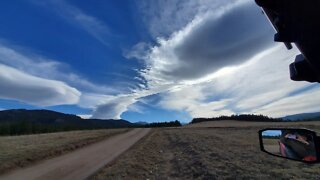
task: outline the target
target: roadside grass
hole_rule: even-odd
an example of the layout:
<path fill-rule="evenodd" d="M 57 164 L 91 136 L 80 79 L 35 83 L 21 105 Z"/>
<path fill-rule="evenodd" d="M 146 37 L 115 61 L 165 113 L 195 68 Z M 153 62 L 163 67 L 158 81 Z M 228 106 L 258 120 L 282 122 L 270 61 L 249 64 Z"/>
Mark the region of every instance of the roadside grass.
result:
<path fill-rule="evenodd" d="M 114 162 L 106 166 L 90 179 L 103 179 L 320 179 L 320 165 L 310 165 L 299 162 L 292 161 L 274 157 L 260 151 L 258 137 L 258 129 L 266 127 L 246 127 L 240 126 L 238 127 L 208 128 L 204 127 L 184 128 L 170 128 L 154 129 L 149 136 L 145 137 L 132 148 Z M 320 126 L 315 126 L 308 124 L 308 128 L 320 130 Z"/>
<path fill-rule="evenodd" d="M 279 139 L 279 138 L 272 139 L 270 138 L 271 139 L 263 138 L 263 144 L 266 145 L 278 145 Z"/>
<path fill-rule="evenodd" d="M 117 134 L 123 133 L 129 131 L 129 129 L 105 129 L 103 130 L 92 130 L 74 131 L 53 133 L 43 134 L 29 135 L 13 136 L 0 136 L 0 174 L 4 173 L 8 171 L 19 167 L 23 167 L 40 160 L 46 159 L 64 154 L 66 153 L 93 143 L 100 141 Z"/>

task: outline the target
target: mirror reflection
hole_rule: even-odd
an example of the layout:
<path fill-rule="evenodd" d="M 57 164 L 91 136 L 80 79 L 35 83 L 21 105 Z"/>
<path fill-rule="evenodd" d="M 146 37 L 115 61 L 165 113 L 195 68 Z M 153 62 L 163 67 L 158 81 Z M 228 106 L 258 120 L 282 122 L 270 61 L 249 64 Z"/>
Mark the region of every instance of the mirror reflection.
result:
<path fill-rule="evenodd" d="M 264 150 L 272 154 L 292 159 L 311 162 L 317 160 L 316 156 L 316 152 L 313 134 L 306 130 L 296 130 L 286 129 L 284 130 L 266 130 L 262 132 L 262 136 L 263 146 Z"/>

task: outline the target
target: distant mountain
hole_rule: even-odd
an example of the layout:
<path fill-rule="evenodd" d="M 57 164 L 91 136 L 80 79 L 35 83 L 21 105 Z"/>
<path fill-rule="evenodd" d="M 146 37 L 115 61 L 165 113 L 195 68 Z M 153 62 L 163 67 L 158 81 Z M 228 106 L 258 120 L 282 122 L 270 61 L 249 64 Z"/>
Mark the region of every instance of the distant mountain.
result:
<path fill-rule="evenodd" d="M 304 113 L 291 115 L 283 117 L 282 119 L 288 121 L 304 120 L 320 120 L 320 112 L 316 112 L 314 113 Z"/>
<path fill-rule="evenodd" d="M 90 129 L 113 128 L 120 128 L 135 127 L 139 125 L 137 125 L 125 120 L 117 120 L 109 119 L 105 120 L 97 119 L 83 119 L 75 115 L 66 114 L 53 111 L 45 110 L 33 110 L 18 109 L 14 110 L 8 110 L 0 111 L 0 134 L 28 134 L 37 133 L 52 132 L 70 130 Z"/>
<path fill-rule="evenodd" d="M 80 117 L 75 115 L 67 114 L 62 113 L 48 110 L 33 110 L 18 109 L 14 110 L 8 110 L 0 111 L 0 123 L 3 122 L 27 121 L 30 122 L 44 124 L 72 124 L 89 127 L 130 127 L 134 125 L 134 124 L 129 122 L 129 121 L 124 120 L 102 119 L 83 119 Z"/>
<path fill-rule="evenodd" d="M 67 121 L 72 122 L 76 122 L 81 120 L 83 119 L 75 115 L 66 114 L 53 111 L 45 110 L 32 110 L 18 109 L 14 109 L 12 110 L 6 110 L 0 111 L 0 122 L 8 122 L 25 121 L 41 123 L 49 124 L 56 123 L 61 123 Z"/>
<path fill-rule="evenodd" d="M 134 124 L 141 125 L 147 125 L 149 123 L 142 121 L 137 121 L 139 122 L 135 122 Z"/>

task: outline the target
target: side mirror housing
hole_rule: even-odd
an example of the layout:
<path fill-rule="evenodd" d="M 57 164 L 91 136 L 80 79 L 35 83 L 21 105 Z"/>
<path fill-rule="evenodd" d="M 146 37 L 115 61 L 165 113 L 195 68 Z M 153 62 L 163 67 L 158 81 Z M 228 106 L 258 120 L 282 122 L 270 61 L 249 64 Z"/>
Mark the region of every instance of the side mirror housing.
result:
<path fill-rule="evenodd" d="M 317 76 L 312 69 L 307 61 L 301 53 L 300 55 L 296 56 L 295 62 L 291 63 L 289 67 L 290 69 L 290 76 L 291 80 L 298 81 L 307 81 L 312 83 L 315 82 L 320 82 L 317 78 Z"/>
<path fill-rule="evenodd" d="M 316 163 L 320 162 L 320 149 L 319 138 L 314 131 L 309 130 L 305 129 L 281 128 L 266 128 L 268 129 L 263 129 L 259 131 L 260 147 L 262 151 L 274 156 L 280 157 L 292 160 L 308 163 Z"/>

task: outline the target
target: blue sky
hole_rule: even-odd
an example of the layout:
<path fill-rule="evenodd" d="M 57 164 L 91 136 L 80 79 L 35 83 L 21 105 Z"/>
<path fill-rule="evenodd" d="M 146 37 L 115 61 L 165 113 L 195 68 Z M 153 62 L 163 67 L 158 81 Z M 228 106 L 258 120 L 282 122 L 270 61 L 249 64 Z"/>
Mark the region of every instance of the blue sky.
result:
<path fill-rule="evenodd" d="M 279 136 L 283 133 L 282 132 L 281 130 L 267 130 L 262 132 L 262 136 Z"/>
<path fill-rule="evenodd" d="M 150 122 L 176 120 L 187 122 L 194 117 L 208 117 L 241 113 L 262 114 L 277 117 L 293 114 L 320 111 L 319 85 L 302 82 L 292 82 L 289 78 L 288 66 L 299 52 L 296 48 L 288 52 L 283 44 L 273 42 L 273 30 L 259 8 L 250 0 L 204 0 L 200 1 L 184 0 L 91 1 L 77 0 L 29 0 L 23 1 L 14 0 L 0 2 L 0 109 L 24 108 L 29 109 L 47 109 L 89 117 L 107 119 L 126 119 L 132 121 L 145 121 Z"/>

